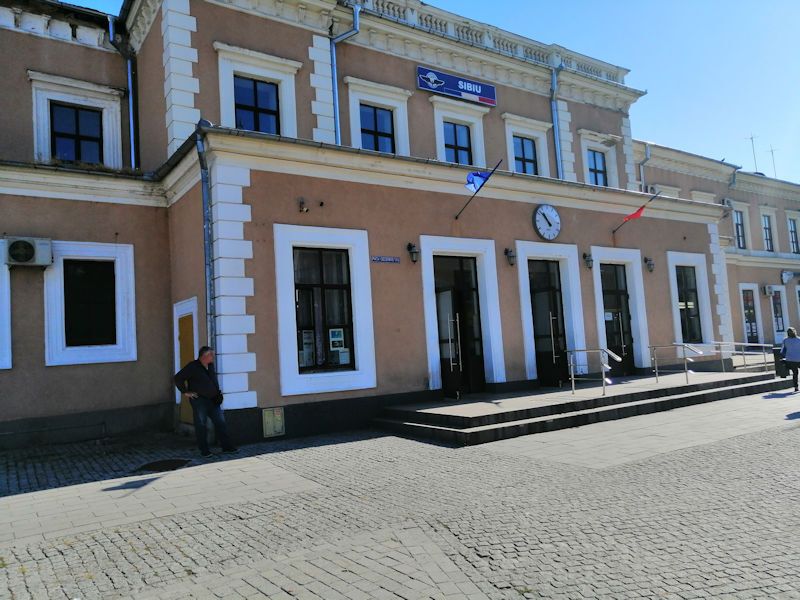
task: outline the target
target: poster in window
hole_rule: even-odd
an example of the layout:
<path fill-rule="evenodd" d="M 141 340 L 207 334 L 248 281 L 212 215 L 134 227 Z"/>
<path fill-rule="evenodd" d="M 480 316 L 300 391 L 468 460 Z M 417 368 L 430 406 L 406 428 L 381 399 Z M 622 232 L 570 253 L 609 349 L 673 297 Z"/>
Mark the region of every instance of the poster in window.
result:
<path fill-rule="evenodd" d="M 302 330 L 302 348 L 299 354 L 299 362 L 301 367 L 308 367 L 314 365 L 314 330 Z"/>
<path fill-rule="evenodd" d="M 329 338 L 330 350 L 337 350 L 345 348 L 344 334 L 344 330 L 341 328 L 333 328 L 329 330 Z"/>

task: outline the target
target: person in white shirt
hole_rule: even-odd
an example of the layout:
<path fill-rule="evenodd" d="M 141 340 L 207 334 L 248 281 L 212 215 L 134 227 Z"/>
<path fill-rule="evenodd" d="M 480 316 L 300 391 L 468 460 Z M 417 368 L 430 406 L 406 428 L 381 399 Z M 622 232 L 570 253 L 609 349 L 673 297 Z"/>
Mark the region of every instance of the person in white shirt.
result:
<path fill-rule="evenodd" d="M 787 337 L 784 339 L 781 350 L 781 355 L 784 359 L 787 367 L 791 373 L 795 391 L 798 391 L 798 369 L 800 366 L 800 338 L 798 338 L 795 328 L 789 327 L 787 330 Z"/>

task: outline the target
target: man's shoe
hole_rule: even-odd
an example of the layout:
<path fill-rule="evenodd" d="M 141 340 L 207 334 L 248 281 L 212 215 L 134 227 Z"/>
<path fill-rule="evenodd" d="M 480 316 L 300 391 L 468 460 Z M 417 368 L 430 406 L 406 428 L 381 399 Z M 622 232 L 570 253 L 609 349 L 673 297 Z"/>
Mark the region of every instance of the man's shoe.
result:
<path fill-rule="evenodd" d="M 230 447 L 232 448 L 224 448 L 223 451 L 224 454 L 235 454 L 239 452 L 239 449 L 235 447 Z"/>
<path fill-rule="evenodd" d="M 201 452 L 201 457 L 204 458 L 208 458 L 212 456 L 212 453 L 209 451 L 205 451 L 207 452 Z"/>

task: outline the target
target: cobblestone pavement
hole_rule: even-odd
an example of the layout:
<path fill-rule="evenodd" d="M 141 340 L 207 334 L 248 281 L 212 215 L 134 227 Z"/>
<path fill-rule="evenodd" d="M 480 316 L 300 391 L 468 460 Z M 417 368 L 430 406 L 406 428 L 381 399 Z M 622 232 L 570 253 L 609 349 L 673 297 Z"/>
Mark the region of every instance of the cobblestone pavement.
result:
<path fill-rule="evenodd" d="M 111 492 L 109 506 L 119 506 L 128 521 L 110 525 L 100 517 L 91 518 L 69 534 L 49 523 L 43 537 L 13 537 L 22 520 L 9 521 L 12 537 L 0 542 L 0 598 L 107 599 L 258 598 L 332 600 L 350 599 L 691 598 L 800 598 L 797 570 L 800 560 L 800 395 L 775 395 L 731 400 L 550 434 L 529 437 L 470 448 L 450 448 L 368 432 L 255 445 L 234 459 L 213 461 L 165 475 L 130 474 L 140 463 L 159 458 L 187 456 L 188 443 L 168 437 L 110 446 L 77 445 L 0 454 L 1 512 L 53 521 L 63 505 L 78 500 L 86 505 L 62 513 L 64 522 L 95 512 L 96 500 Z M 636 453 L 637 446 L 659 427 L 683 433 L 679 448 L 669 435 Z M 595 463 L 585 457 L 586 439 L 596 439 Z M 618 441 L 612 449 L 599 442 L 606 438 Z M 753 405 L 766 416 L 754 419 Z"/>

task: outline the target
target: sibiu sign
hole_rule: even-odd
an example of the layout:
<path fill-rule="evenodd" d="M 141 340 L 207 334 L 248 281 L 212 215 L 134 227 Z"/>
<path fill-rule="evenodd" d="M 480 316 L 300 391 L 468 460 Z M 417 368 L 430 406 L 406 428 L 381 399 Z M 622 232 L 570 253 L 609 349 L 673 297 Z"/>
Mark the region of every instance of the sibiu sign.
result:
<path fill-rule="evenodd" d="M 427 67 L 417 66 L 417 87 L 420 89 L 492 106 L 496 106 L 496 90 L 494 86 L 434 70 Z"/>

